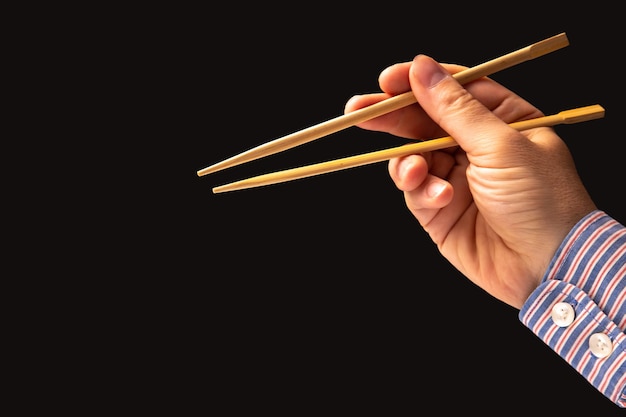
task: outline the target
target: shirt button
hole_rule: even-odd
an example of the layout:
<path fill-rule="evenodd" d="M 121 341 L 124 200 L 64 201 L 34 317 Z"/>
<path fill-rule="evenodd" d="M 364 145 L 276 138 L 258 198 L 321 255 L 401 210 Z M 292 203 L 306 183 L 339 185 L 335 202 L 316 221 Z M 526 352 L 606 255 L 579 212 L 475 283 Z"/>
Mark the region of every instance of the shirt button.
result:
<path fill-rule="evenodd" d="M 591 335 L 589 339 L 589 347 L 591 351 L 595 356 L 599 358 L 603 358 L 607 356 L 612 352 L 613 348 L 612 342 L 610 338 L 606 334 L 602 333 L 596 333 Z"/>
<path fill-rule="evenodd" d="M 570 325 L 573 321 L 575 316 L 575 312 L 573 307 L 569 303 L 563 302 L 559 302 L 553 306 L 551 316 L 553 321 L 557 326 L 561 327 L 565 327 Z"/>

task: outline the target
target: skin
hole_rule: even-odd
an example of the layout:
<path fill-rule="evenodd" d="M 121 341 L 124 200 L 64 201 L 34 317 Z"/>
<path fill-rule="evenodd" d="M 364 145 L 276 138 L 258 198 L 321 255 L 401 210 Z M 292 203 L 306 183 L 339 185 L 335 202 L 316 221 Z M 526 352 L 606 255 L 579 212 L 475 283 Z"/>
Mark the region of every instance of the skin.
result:
<path fill-rule="evenodd" d="M 364 129 L 387 132 L 400 137 L 419 140 L 448 136 L 454 137 L 459 147 L 389 160 L 389 173 L 397 188 L 403 192 L 406 205 L 445 257 L 470 280 L 498 299 L 519 309 L 540 283 L 556 250 L 573 226 L 596 207 L 583 185 L 568 148 L 552 128 L 540 128 L 519 132 L 509 127 L 507 123 L 544 116 L 542 112 L 520 97 L 491 79 L 485 78 L 461 86 L 451 75 L 466 67 L 438 63 L 428 56 L 418 54 L 413 61 L 390 66 L 380 73 L 379 83 L 382 93 L 355 96 L 346 103 L 345 113 L 364 107 L 412 89 L 418 103 L 357 125 Z"/>

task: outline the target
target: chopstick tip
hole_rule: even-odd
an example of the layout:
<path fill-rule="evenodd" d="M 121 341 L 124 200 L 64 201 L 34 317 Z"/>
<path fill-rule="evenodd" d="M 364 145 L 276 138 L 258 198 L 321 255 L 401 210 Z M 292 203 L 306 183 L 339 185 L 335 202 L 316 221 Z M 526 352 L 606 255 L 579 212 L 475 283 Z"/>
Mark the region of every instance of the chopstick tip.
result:
<path fill-rule="evenodd" d="M 256 186 L 256 182 L 252 181 L 252 179 L 245 180 L 241 180 L 213 187 L 211 191 L 215 194 L 233 191 L 245 189 L 250 188 Z"/>
<path fill-rule="evenodd" d="M 242 159 L 240 155 L 239 157 L 233 157 L 214 164 L 197 171 L 197 176 L 202 176 L 222 170 L 233 166 L 241 162 L 238 160 Z"/>
<path fill-rule="evenodd" d="M 220 164 L 215 164 L 197 171 L 197 174 L 199 177 L 204 176 L 217 171 L 220 169 Z"/>
<path fill-rule="evenodd" d="M 215 194 L 218 194 L 227 191 L 227 187 L 224 185 L 220 186 L 219 186 L 212 188 L 212 192 Z"/>

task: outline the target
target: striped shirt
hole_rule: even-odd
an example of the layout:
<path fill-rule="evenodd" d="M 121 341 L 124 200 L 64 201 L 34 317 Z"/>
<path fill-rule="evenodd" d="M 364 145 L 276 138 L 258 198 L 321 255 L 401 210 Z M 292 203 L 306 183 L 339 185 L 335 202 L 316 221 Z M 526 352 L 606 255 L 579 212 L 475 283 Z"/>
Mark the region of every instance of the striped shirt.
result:
<path fill-rule="evenodd" d="M 539 287 L 533 292 L 519 312 L 520 321 L 565 360 L 599 391 L 620 407 L 626 407 L 626 228 L 601 210 L 596 210 L 584 217 L 570 232 L 557 251 Z"/>

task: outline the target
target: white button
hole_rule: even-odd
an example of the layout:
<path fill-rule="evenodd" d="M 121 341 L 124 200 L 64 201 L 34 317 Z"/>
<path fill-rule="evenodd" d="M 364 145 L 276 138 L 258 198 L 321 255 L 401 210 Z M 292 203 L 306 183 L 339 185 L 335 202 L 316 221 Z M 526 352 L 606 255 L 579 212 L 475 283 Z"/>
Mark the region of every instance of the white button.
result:
<path fill-rule="evenodd" d="M 596 333 L 591 335 L 589 339 L 589 347 L 591 351 L 595 356 L 599 358 L 603 358 L 609 355 L 613 351 L 613 346 L 610 338 L 606 334 L 602 333 Z"/>
<path fill-rule="evenodd" d="M 563 302 L 559 302 L 553 306 L 551 316 L 553 321 L 557 326 L 561 327 L 565 327 L 570 325 L 573 321 L 575 316 L 575 312 L 573 307 L 569 303 Z"/>

